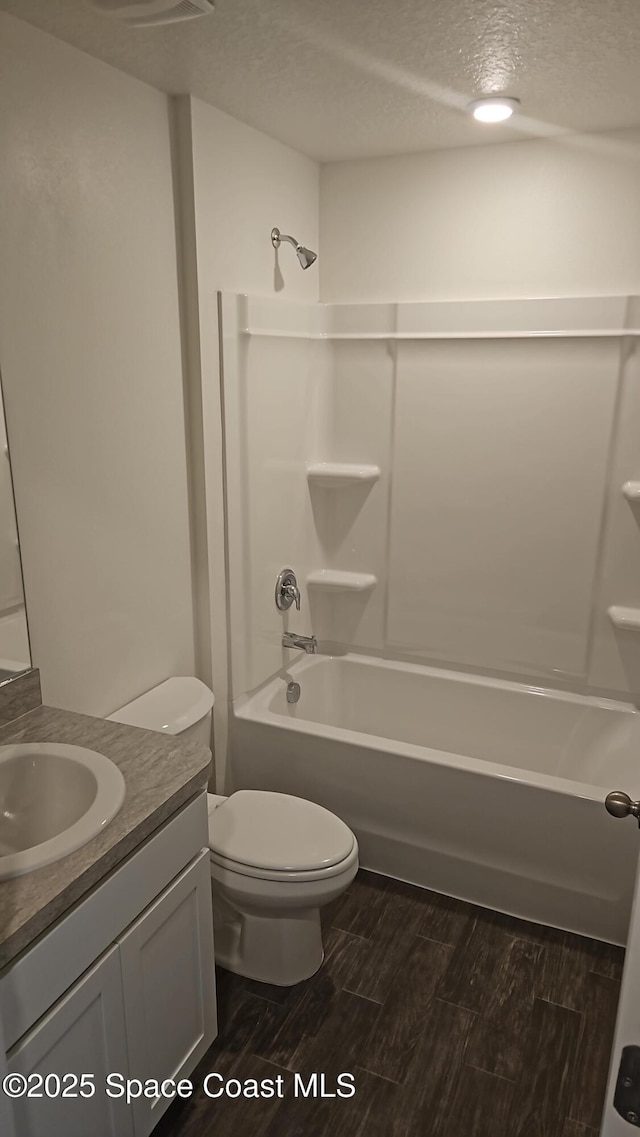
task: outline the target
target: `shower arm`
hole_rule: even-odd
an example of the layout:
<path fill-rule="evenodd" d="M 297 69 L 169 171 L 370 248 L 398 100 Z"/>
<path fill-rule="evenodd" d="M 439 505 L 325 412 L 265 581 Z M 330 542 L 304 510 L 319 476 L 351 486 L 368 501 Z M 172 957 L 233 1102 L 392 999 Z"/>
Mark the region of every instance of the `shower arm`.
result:
<path fill-rule="evenodd" d="M 294 248 L 302 269 L 307 269 L 317 260 L 317 254 L 312 250 L 306 248 L 299 243 L 292 235 L 282 234 L 278 228 L 274 227 L 271 232 L 271 241 L 274 249 L 278 250 L 283 241 L 291 244 Z"/>
<path fill-rule="evenodd" d="M 282 234 L 278 228 L 273 228 L 271 234 L 271 239 L 273 247 L 277 249 L 282 242 L 285 241 L 293 245 L 297 249 L 302 248 L 296 239 L 289 235 Z"/>

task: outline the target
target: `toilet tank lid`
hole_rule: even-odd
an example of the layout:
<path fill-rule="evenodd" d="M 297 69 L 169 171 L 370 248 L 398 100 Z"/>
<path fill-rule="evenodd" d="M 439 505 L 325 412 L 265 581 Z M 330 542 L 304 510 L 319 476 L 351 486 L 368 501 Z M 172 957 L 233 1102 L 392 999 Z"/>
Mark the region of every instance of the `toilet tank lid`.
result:
<path fill-rule="evenodd" d="M 164 732 L 171 735 L 178 735 L 205 717 L 211 710 L 214 704 L 214 696 L 208 687 L 197 678 L 188 676 L 170 678 L 108 716 L 108 720 Z"/>

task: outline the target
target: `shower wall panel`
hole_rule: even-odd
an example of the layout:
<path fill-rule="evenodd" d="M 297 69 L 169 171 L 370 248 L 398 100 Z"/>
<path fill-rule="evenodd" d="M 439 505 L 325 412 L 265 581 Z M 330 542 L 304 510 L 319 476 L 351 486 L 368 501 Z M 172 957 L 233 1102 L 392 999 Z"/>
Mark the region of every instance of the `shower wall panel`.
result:
<path fill-rule="evenodd" d="M 524 674 L 585 678 L 592 602 L 619 370 L 620 344 L 616 339 L 548 339 L 421 341 L 399 344 L 391 518 L 388 647 L 472 667 Z"/>
<path fill-rule="evenodd" d="M 598 587 L 594 598 L 593 631 L 588 678 L 590 686 L 629 692 L 636 697 L 640 694 L 640 633 L 614 628 L 607 614 L 608 608 L 613 605 L 640 607 L 640 503 L 628 501 L 620 489 L 628 481 L 640 481 L 640 357 L 638 339 L 624 340 L 622 348 L 621 381 L 614 443 L 607 495 L 607 504 L 598 577 Z"/>
<path fill-rule="evenodd" d="M 308 571 L 317 564 L 317 540 L 306 478 L 306 467 L 318 449 L 327 407 L 328 345 L 302 335 L 251 335 L 244 332 L 246 298 L 226 294 L 222 296 L 224 398 L 229 562 L 230 633 L 233 695 L 254 688 L 285 665 L 290 655 L 281 646 L 283 628 L 309 635 L 312 630 L 305 582 Z M 302 589 L 301 612 L 292 609 L 284 616 L 275 608 L 275 578 L 283 567 L 293 567 Z M 281 301 L 274 310 L 284 319 L 287 312 L 305 317 L 313 308 Z"/>
<path fill-rule="evenodd" d="M 318 542 L 316 568 L 374 575 L 378 583 L 372 590 L 358 593 L 310 589 L 309 595 L 313 627 L 319 637 L 332 643 L 376 649 L 383 647 L 388 546 L 388 505 L 391 471 L 395 370 L 395 347 L 390 341 L 363 339 L 330 342 L 330 371 L 325 388 L 326 402 L 323 430 L 317 457 L 322 461 L 379 467 L 380 477 L 375 483 L 355 481 L 328 489 L 311 481 L 309 491 Z"/>

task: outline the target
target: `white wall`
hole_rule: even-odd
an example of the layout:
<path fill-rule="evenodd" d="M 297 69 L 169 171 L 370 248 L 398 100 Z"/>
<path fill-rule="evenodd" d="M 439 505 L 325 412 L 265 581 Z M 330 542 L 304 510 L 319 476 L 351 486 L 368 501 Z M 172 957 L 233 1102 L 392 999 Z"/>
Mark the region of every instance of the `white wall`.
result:
<path fill-rule="evenodd" d="M 0 298 L 1 363 L 6 394 L 34 661 L 41 669 L 45 700 L 88 713 L 106 713 L 172 673 L 196 671 L 215 686 L 219 753 L 223 768 L 226 743 L 227 647 L 221 416 L 218 360 L 217 291 L 224 289 L 318 300 L 318 265 L 303 273 L 289 245 L 276 256 L 269 240 L 274 224 L 312 247 L 318 247 L 319 171 L 317 164 L 215 109 L 185 97 L 172 103 L 159 93 L 8 16 L 2 15 L 0 55 L 3 268 Z M 181 238 L 176 258 L 176 220 Z M 180 316 L 187 333 L 181 345 Z"/>
<path fill-rule="evenodd" d="M 331 302 L 431 300 L 622 294 L 640 293 L 640 130 L 540 141 L 540 140 L 324 165 L 321 176 L 321 299 Z"/>
<path fill-rule="evenodd" d="M 194 658 L 182 375 L 168 103 L 163 95 L 17 20 L 0 13 L 0 355 L 12 456 L 34 663 L 41 668 L 44 701 L 95 715 L 110 711 L 171 674 L 193 672 Z"/>
<path fill-rule="evenodd" d="M 275 225 L 311 248 L 318 249 L 319 197 L 319 167 L 315 162 L 199 100 L 182 97 L 175 107 L 176 136 L 181 157 L 181 214 L 183 230 L 184 294 L 189 303 L 188 330 L 190 433 L 190 451 L 194 484 L 204 487 L 204 494 L 196 494 L 194 524 L 196 547 L 195 579 L 202 624 L 198 630 L 202 675 L 210 678 L 217 699 L 214 726 L 217 787 L 223 789 L 226 769 L 228 674 L 227 591 L 224 540 L 224 508 L 217 302 L 217 291 L 279 296 L 296 301 L 319 299 L 318 263 L 303 272 L 291 247 L 285 244 L 276 256 L 270 241 L 270 231 Z M 276 413 L 264 426 L 280 439 L 282 424 Z"/>
<path fill-rule="evenodd" d="M 302 244 L 317 250 L 319 218 L 319 168 L 316 162 L 218 110 L 195 99 L 190 99 L 191 115 L 201 283 L 208 297 L 213 297 L 216 289 L 262 295 L 281 293 L 289 299 L 318 300 L 318 263 L 303 272 L 290 245 L 283 245 L 276 256 L 269 237 L 274 225 L 297 238 Z"/>

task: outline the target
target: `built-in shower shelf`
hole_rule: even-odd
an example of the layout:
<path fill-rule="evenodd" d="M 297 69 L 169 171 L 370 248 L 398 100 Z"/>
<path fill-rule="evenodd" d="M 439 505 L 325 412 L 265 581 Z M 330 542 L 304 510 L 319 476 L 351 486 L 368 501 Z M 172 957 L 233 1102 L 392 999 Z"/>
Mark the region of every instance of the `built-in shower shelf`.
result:
<path fill-rule="evenodd" d="M 620 629 L 632 631 L 640 631 L 640 607 L 612 606 L 608 608 L 607 613 L 612 624 L 616 627 Z"/>
<path fill-rule="evenodd" d="M 627 500 L 633 503 L 640 503 L 640 481 L 627 481 L 622 488 L 622 492 Z"/>
<path fill-rule="evenodd" d="M 377 578 L 374 574 L 352 572 L 339 570 L 322 569 L 310 573 L 307 578 L 307 587 L 329 592 L 355 592 L 362 593 L 372 590 L 377 585 Z"/>
<path fill-rule="evenodd" d="M 348 463 L 325 462 L 313 463 L 307 467 L 307 478 L 309 483 L 326 488 L 338 488 L 361 484 L 372 484 L 380 478 L 381 472 L 380 467 L 376 465 Z"/>

